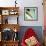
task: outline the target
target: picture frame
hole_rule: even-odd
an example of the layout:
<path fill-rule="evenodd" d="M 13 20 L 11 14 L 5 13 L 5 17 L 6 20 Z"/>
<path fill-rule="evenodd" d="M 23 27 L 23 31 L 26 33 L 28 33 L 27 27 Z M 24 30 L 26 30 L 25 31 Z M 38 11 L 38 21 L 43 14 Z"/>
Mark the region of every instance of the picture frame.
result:
<path fill-rule="evenodd" d="M 37 21 L 38 19 L 38 8 L 36 7 L 24 7 L 24 20 L 27 21 Z"/>
<path fill-rule="evenodd" d="M 9 10 L 2 10 L 2 15 L 9 15 Z"/>

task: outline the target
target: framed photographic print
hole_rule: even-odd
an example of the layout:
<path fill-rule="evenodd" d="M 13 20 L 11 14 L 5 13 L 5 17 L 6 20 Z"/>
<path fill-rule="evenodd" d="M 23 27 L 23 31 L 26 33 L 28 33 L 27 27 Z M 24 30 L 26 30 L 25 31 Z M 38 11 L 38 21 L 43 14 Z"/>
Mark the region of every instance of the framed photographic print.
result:
<path fill-rule="evenodd" d="M 2 10 L 2 15 L 9 15 L 9 10 Z"/>
<path fill-rule="evenodd" d="M 24 7 L 24 20 L 27 21 L 37 21 L 38 19 L 38 8 L 36 7 Z"/>

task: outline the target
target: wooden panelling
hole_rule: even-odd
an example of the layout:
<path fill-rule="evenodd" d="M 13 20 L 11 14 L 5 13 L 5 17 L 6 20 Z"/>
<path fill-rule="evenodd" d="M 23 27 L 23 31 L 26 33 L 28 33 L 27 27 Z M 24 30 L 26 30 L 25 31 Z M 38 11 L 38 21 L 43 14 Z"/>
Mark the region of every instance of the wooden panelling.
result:
<path fill-rule="evenodd" d="M 5 41 L 4 43 L 3 41 L 3 46 L 18 46 L 18 41 L 13 42 L 15 41 Z"/>
<path fill-rule="evenodd" d="M 1 31 L 6 28 L 9 28 L 13 30 L 13 32 L 15 28 L 18 32 L 20 28 L 20 27 L 17 23 L 16 25 L 14 24 L 2 24 L 1 26 L 0 24 L 1 28 Z"/>
<path fill-rule="evenodd" d="M 6 10 L 9 9 L 7 10 L 11 9 L 10 10 L 14 9 L 15 10 L 19 10 L 19 7 L 0 7 L 0 10 Z"/>

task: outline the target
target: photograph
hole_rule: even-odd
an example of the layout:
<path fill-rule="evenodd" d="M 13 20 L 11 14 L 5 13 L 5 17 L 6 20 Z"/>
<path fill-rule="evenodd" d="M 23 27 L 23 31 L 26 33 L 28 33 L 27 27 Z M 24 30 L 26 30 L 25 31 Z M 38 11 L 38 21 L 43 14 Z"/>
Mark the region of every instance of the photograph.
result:
<path fill-rule="evenodd" d="M 38 8 L 36 7 L 24 7 L 24 20 L 27 21 L 37 21 L 38 19 Z"/>

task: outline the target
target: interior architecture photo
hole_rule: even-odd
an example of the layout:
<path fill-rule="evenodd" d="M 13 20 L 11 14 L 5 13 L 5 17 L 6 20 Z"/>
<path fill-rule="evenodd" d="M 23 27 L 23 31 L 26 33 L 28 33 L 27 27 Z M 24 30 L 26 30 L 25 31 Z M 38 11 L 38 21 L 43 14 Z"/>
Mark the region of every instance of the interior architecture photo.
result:
<path fill-rule="evenodd" d="M 46 46 L 46 0 L 0 0 L 0 46 Z"/>

